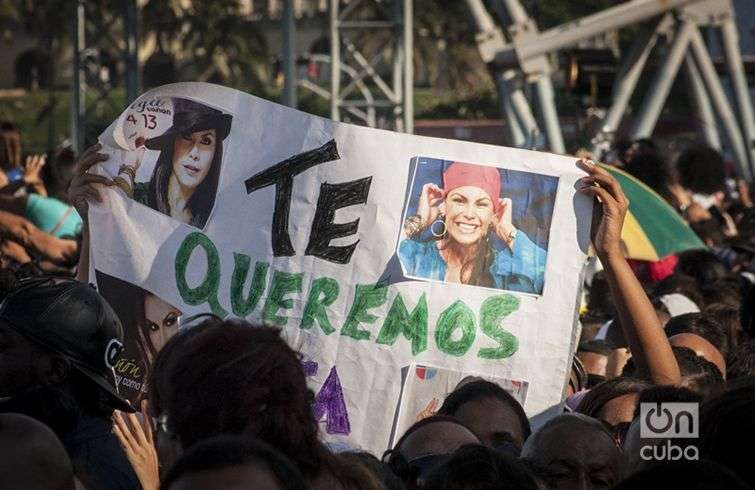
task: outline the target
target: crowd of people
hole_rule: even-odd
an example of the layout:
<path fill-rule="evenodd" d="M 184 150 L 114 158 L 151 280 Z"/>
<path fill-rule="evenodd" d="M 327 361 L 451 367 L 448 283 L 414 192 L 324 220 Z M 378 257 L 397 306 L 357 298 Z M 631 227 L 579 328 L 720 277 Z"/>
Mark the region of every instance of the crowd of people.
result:
<path fill-rule="evenodd" d="M 301 355 L 284 340 L 279 329 L 206 314 L 189 320 L 156 354 L 149 374 L 148 391 L 139 407 L 133 407 L 118 394 L 112 372 L 125 332 L 116 312 L 88 281 L 86 202 L 100 199 L 101 188 L 115 183 L 88 170 L 107 158 L 94 147 L 76 158 L 69 150 L 22 160 L 21 137 L 15 125 L 0 125 L 0 193 L 1 265 L 0 297 L 0 487 L 17 489 L 308 489 L 524 489 L 653 488 L 657 487 L 755 489 L 755 469 L 743 444 L 755 434 L 755 227 L 755 214 L 748 187 L 712 148 L 691 147 L 670 163 L 649 139 L 617 146 L 613 163 L 645 182 L 681 214 L 707 246 L 648 263 L 627 260 L 620 235 L 629 204 L 618 182 L 602 167 L 583 157 L 577 164 L 585 173 L 579 192 L 596 199 L 591 242 L 600 267 L 588 278 L 581 316 L 581 337 L 559 412 L 537 427 L 514 397 L 495 383 L 471 377 L 448 394 L 436 411 L 415 422 L 383 455 L 326 443 L 314 413 Z M 699 407 L 699 433 L 692 439 L 646 438 L 640 416 L 643 403 L 692 403 Z"/>

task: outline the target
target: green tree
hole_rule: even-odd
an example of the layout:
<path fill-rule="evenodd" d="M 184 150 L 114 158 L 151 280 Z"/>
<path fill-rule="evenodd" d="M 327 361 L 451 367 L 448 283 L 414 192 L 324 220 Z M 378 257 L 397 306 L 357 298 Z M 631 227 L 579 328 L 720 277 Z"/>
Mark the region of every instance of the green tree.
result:
<path fill-rule="evenodd" d="M 177 0 L 149 0 L 144 6 L 142 12 L 142 23 L 143 35 L 156 37 L 156 51 L 174 56 L 178 79 L 216 82 L 263 92 L 271 78 L 271 59 L 265 39 L 252 22 L 243 16 L 239 0 L 222 0 L 181 2 Z"/>

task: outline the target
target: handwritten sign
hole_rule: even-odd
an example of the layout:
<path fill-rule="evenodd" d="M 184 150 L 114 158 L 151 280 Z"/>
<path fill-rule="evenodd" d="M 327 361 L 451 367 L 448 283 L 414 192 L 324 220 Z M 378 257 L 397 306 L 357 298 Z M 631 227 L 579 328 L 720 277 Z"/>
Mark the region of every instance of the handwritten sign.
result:
<path fill-rule="evenodd" d="M 189 315 L 208 311 L 222 317 L 240 317 L 281 328 L 287 340 L 305 356 L 304 366 L 315 397 L 313 409 L 327 439 L 379 452 L 387 448 L 399 404 L 415 403 L 402 397 L 402 370 L 413 364 L 438 367 L 448 380 L 469 373 L 526 387 L 525 411 L 532 416 L 560 403 L 577 337 L 575 323 L 581 273 L 589 237 L 591 200 L 574 192 L 581 174 L 572 158 L 538 152 L 414 136 L 354 126 L 319 118 L 223 87 L 208 84 L 184 83 L 160 87 L 141 96 L 99 138 L 111 157 L 99 171 L 119 180 L 119 187 L 106 189 L 104 203 L 90 207 L 93 264 L 104 295 L 128 311 L 126 353 L 121 366 L 121 380 L 139 397 L 153 356 Z"/>

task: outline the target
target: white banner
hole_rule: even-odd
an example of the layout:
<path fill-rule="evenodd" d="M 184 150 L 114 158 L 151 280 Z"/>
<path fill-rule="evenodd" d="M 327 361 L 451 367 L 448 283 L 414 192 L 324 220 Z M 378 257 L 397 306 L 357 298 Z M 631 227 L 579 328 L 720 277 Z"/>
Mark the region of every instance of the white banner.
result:
<path fill-rule="evenodd" d="M 117 180 L 119 187 L 106 190 L 104 203 L 90 208 L 92 256 L 101 292 L 113 302 L 127 329 L 126 351 L 118 366 L 118 380 L 137 397 L 145 389 L 144 380 L 154 355 L 188 315 L 210 311 L 222 317 L 234 316 L 281 327 L 289 343 L 305 355 L 304 367 L 316 397 L 314 411 L 328 440 L 344 442 L 379 453 L 386 449 L 399 409 L 403 372 L 413 363 L 441 368 L 447 384 L 471 374 L 526 386 L 525 411 L 532 416 L 561 401 L 578 332 L 575 327 L 581 273 L 588 245 L 592 200 L 574 192 L 582 175 L 574 158 L 524 150 L 423 137 L 365 128 L 316 117 L 223 87 L 208 84 L 184 83 L 160 87 L 141 96 L 99 138 L 111 156 L 101 170 Z"/>

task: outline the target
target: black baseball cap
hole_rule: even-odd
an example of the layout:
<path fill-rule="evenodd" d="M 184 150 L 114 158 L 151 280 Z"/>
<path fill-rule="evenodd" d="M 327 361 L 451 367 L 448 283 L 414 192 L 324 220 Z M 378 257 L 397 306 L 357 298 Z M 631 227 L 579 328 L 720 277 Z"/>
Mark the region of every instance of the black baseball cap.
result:
<path fill-rule="evenodd" d="M 160 150 L 173 147 L 174 139 L 181 134 L 191 133 L 215 128 L 218 140 L 224 140 L 230 132 L 232 116 L 210 107 L 187 99 L 174 98 L 174 116 L 173 125 L 162 134 L 146 140 L 145 147 L 152 150 Z"/>
<path fill-rule="evenodd" d="M 74 367 L 108 394 L 110 405 L 119 410 L 133 412 L 132 408 L 118 393 L 114 377 L 114 366 L 123 347 L 123 328 L 118 316 L 104 298 L 90 285 L 72 279 L 48 276 L 32 278 L 20 281 L 17 288 L 10 292 L 0 304 L 0 321 L 33 342 L 68 359 Z"/>

